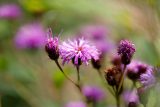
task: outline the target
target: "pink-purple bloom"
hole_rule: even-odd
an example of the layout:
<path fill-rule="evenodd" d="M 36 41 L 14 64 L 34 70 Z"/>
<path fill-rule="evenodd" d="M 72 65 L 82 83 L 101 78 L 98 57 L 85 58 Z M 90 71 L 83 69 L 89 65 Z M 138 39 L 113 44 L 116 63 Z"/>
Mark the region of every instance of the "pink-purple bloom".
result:
<path fill-rule="evenodd" d="M 149 65 L 142 62 L 141 61 L 133 60 L 127 67 L 127 69 L 126 67 L 128 77 L 132 80 L 136 80 L 140 78 L 140 75 L 144 73 L 149 69 L 150 69 L 150 66 Z"/>
<path fill-rule="evenodd" d="M 81 29 L 80 34 L 82 36 L 94 42 L 96 47 L 103 53 L 105 53 L 109 51 L 113 46 L 113 45 L 107 36 L 108 36 L 108 32 L 105 26 L 99 25 L 88 25 L 90 26 L 86 26 Z"/>
<path fill-rule="evenodd" d="M 122 63 L 126 65 L 130 63 L 131 61 L 131 59 L 136 50 L 134 44 L 133 45 L 130 41 L 126 40 L 121 40 L 119 45 L 118 48 L 117 52 L 118 50 L 118 55 L 122 56 L 121 57 L 121 59 Z"/>
<path fill-rule="evenodd" d="M 1 5 L 0 8 L 0 18 L 14 19 L 17 18 L 21 16 L 21 10 L 19 6 L 15 4 L 4 4 L 6 5 Z"/>
<path fill-rule="evenodd" d="M 147 72 L 140 75 L 140 79 L 139 80 L 142 85 L 144 86 L 142 87 L 151 87 L 155 84 L 156 80 L 155 75 L 154 77 L 153 67 L 149 66 L 151 67 L 148 67 L 147 71 L 145 71 Z"/>
<path fill-rule="evenodd" d="M 32 23 L 34 24 L 28 24 L 21 27 L 18 31 L 16 35 L 15 40 L 16 45 L 18 48 L 22 48 L 26 49 L 29 48 L 27 49 L 39 48 L 43 46 L 45 41 L 45 35 L 46 35 L 44 30 L 42 26 L 41 25 L 37 23 Z"/>
<path fill-rule="evenodd" d="M 80 102 L 76 101 L 78 102 L 71 102 L 67 103 L 64 107 L 86 107 L 85 103 L 78 101 Z"/>
<path fill-rule="evenodd" d="M 129 91 L 129 90 L 124 92 L 123 96 L 124 102 L 125 100 L 126 107 L 138 107 L 139 101 L 139 97 L 137 92 L 135 88 L 133 91 Z"/>
<path fill-rule="evenodd" d="M 102 91 L 103 90 L 99 88 L 94 86 L 87 86 L 83 87 L 82 91 L 83 93 L 86 97 L 88 101 L 99 101 L 103 99 L 104 97 L 104 92 Z"/>
<path fill-rule="evenodd" d="M 66 61 L 68 63 L 71 59 L 75 65 L 80 65 L 81 61 L 82 62 L 86 64 L 88 64 L 89 60 L 91 60 L 93 58 L 94 60 L 98 60 L 100 55 L 100 54 L 97 48 L 88 41 L 83 38 L 78 38 L 80 39 L 72 40 L 68 40 L 66 43 L 66 41 L 61 44 L 59 50 L 60 48 L 60 54 L 63 60 L 63 65 Z"/>
<path fill-rule="evenodd" d="M 51 29 L 48 29 L 48 38 L 45 45 L 45 49 L 48 54 L 49 57 L 53 60 L 57 60 L 59 57 L 59 51 L 58 42 L 58 40 L 59 42 L 58 37 L 54 37 L 53 39 L 53 37 Z"/>

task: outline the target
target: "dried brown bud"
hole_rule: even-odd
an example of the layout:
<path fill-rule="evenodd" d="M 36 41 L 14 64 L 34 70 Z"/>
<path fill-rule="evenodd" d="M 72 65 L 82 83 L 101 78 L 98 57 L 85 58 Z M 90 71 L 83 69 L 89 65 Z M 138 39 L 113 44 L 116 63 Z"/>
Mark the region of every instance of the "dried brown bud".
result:
<path fill-rule="evenodd" d="M 121 69 L 117 68 L 118 67 L 114 67 L 110 69 L 107 69 L 105 72 L 105 77 L 109 85 L 114 86 L 118 86 L 120 81 L 121 77 L 122 74 Z"/>

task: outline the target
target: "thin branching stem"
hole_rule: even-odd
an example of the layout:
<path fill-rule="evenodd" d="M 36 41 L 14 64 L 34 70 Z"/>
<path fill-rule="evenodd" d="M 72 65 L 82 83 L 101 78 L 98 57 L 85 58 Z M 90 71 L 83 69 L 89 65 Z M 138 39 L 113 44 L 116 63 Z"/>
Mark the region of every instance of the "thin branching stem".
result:
<path fill-rule="evenodd" d="M 80 74 L 79 70 L 80 72 L 79 67 L 80 66 L 76 66 L 77 74 L 77 86 L 79 89 L 80 92 L 81 90 L 80 78 Z"/>
<path fill-rule="evenodd" d="M 122 85 L 123 84 L 126 73 L 126 66 L 125 64 L 122 71 L 123 73 L 121 77 L 120 82 L 120 83 L 118 87 L 118 94 L 120 92 Z"/>
<path fill-rule="evenodd" d="M 71 79 L 69 79 L 71 78 L 67 76 L 60 65 L 58 61 L 59 60 L 55 60 L 55 62 L 58 67 L 65 77 L 72 83 L 77 87 L 79 85 L 76 83 Z"/>
<path fill-rule="evenodd" d="M 80 77 L 79 66 L 76 66 L 77 74 L 77 81 L 80 86 Z"/>
<path fill-rule="evenodd" d="M 120 101 L 119 97 L 120 97 L 118 92 L 116 92 L 116 103 L 117 107 L 120 107 Z"/>
<path fill-rule="evenodd" d="M 98 72 L 101 79 L 103 83 L 106 87 L 109 92 L 115 97 L 115 95 L 113 91 L 115 90 L 111 91 L 113 90 L 108 86 L 106 86 L 107 83 L 103 81 L 106 81 L 103 74 L 100 69 L 97 69 L 97 73 Z"/>

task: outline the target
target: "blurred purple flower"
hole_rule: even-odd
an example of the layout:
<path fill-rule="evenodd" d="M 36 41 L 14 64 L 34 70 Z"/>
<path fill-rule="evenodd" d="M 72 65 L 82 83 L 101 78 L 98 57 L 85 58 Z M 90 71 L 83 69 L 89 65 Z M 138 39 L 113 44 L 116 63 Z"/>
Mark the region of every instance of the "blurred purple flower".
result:
<path fill-rule="evenodd" d="M 49 57 L 53 60 L 57 60 L 59 57 L 59 52 L 58 41 L 59 43 L 58 37 L 54 37 L 53 39 L 53 36 L 51 28 L 49 28 L 47 34 L 48 32 L 48 37 L 47 41 L 45 45 L 45 49 L 48 54 Z"/>
<path fill-rule="evenodd" d="M 147 70 L 148 68 L 149 70 L 150 66 L 144 63 L 139 61 L 134 60 L 128 65 L 126 71 L 127 69 L 127 74 L 130 79 L 135 80 L 139 79 L 141 74 L 145 73 Z"/>
<path fill-rule="evenodd" d="M 139 101 L 139 97 L 136 89 L 132 90 L 134 91 L 124 91 L 123 96 L 124 102 L 125 100 L 126 107 L 138 107 Z"/>
<path fill-rule="evenodd" d="M 147 71 L 145 71 L 147 72 L 140 75 L 140 79 L 139 80 L 141 84 L 145 87 L 151 87 L 155 84 L 156 80 L 155 75 L 154 77 L 153 67 L 149 66 L 151 67 L 148 67 Z"/>
<path fill-rule="evenodd" d="M 42 26 L 40 24 L 36 23 L 32 24 L 28 24 L 21 27 L 18 31 L 15 38 L 15 42 L 17 47 L 20 48 L 28 48 L 30 49 L 35 48 L 39 48 L 43 46 L 45 41 L 45 35 L 46 35 L 44 30 Z"/>
<path fill-rule="evenodd" d="M 121 57 L 120 56 L 116 54 L 117 55 L 113 54 L 111 57 L 111 63 L 116 66 L 121 67 L 122 63 L 121 65 Z"/>
<path fill-rule="evenodd" d="M 71 41 L 71 40 L 66 41 L 68 42 L 63 42 L 61 46 L 60 44 L 60 54 L 63 60 L 63 65 L 66 61 L 68 63 L 71 59 L 75 65 L 80 65 L 82 61 L 83 62 L 85 62 L 83 63 L 88 64 L 88 61 L 92 59 L 93 58 L 94 60 L 98 60 L 100 55 L 100 54 L 96 48 L 95 46 L 91 45 L 89 41 L 88 41 L 83 38 L 79 38 L 79 39 Z"/>
<path fill-rule="evenodd" d="M 82 90 L 83 93 L 89 101 L 99 101 L 103 99 L 104 97 L 104 93 L 100 88 L 93 86 L 85 86 Z"/>
<path fill-rule="evenodd" d="M 107 35 L 108 32 L 104 26 L 97 26 L 91 25 L 89 26 L 83 27 L 81 31 L 81 34 L 86 37 L 94 40 L 104 39 Z"/>
<path fill-rule="evenodd" d="M 131 59 L 136 50 L 134 44 L 133 45 L 130 41 L 126 40 L 121 40 L 117 50 L 118 51 L 118 55 L 122 56 L 121 57 L 121 59 L 122 63 L 126 65 L 130 63 L 131 61 Z"/>
<path fill-rule="evenodd" d="M 85 103 L 81 102 L 71 102 L 67 103 L 64 107 L 86 107 Z"/>
<path fill-rule="evenodd" d="M 17 18 L 21 16 L 21 10 L 19 6 L 15 4 L 4 4 L 6 5 L 1 5 L 0 8 L 0 18 L 14 19 Z"/>
<path fill-rule="evenodd" d="M 80 36 L 81 35 L 86 38 L 94 42 L 96 46 L 102 53 L 106 53 L 107 52 L 113 47 L 113 43 L 111 43 L 111 41 L 107 38 L 108 32 L 105 26 L 97 25 L 98 26 L 94 25 L 90 25 L 90 26 L 83 27 L 80 32 Z"/>

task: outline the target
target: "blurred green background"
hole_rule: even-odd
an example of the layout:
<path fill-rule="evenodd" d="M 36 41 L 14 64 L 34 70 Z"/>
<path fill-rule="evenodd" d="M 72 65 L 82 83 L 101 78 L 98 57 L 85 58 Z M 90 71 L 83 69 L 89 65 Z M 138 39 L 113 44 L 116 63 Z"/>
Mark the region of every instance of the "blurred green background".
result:
<path fill-rule="evenodd" d="M 67 38 L 71 35 L 75 35 L 79 28 L 86 25 L 95 24 L 106 26 L 108 33 L 109 38 L 116 44 L 121 39 L 126 38 L 133 41 L 137 49 L 134 58 L 139 59 L 154 66 L 160 65 L 160 4 L 160 0 L 1 0 L 0 5 L 8 4 L 12 3 L 16 4 L 21 7 L 22 15 L 19 19 L 12 20 L 4 19 L 0 19 L 0 107 L 62 107 L 66 102 L 74 100 L 80 100 L 82 99 L 77 90 L 70 82 L 66 80 L 57 67 L 54 62 L 49 59 L 43 48 L 38 50 L 32 50 L 18 49 L 15 45 L 14 40 L 16 33 L 21 26 L 28 23 L 37 22 L 42 24 L 46 30 L 50 26 L 53 30 L 53 34 L 59 34 L 63 28 L 63 32 L 59 39 Z M 112 95 L 105 89 L 100 80 L 95 70 L 89 65 L 89 67 L 83 66 L 81 70 L 82 80 L 84 84 L 88 84 L 97 85 L 103 87 L 106 92 L 107 96 L 105 101 L 99 106 L 102 107 L 102 105 L 114 105 L 115 101 Z M 72 64 L 68 66 L 64 66 L 65 71 L 74 79 L 76 80 L 75 76 L 76 74 L 75 69 Z M 154 93 L 152 93 L 148 107 L 154 107 L 155 102 Z M 106 57 L 106 66 L 110 65 L 109 64 L 110 57 Z M 98 78 L 93 81 L 93 77 Z"/>

